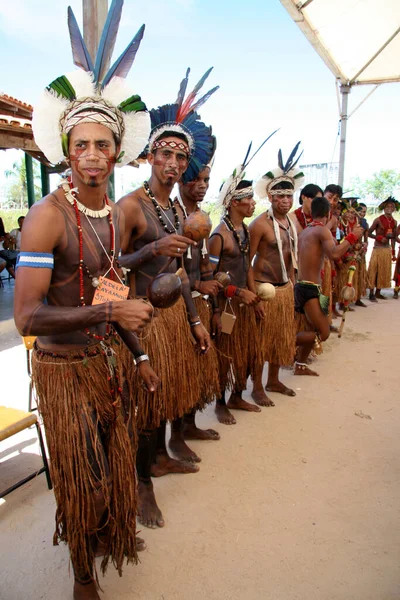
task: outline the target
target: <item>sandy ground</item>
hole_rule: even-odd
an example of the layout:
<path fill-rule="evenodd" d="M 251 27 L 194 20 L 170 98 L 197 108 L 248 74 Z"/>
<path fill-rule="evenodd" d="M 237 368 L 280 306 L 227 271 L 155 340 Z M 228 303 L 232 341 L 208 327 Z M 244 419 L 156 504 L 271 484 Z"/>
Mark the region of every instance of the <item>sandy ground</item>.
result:
<path fill-rule="evenodd" d="M 400 596 L 400 522 L 399 515 L 400 479 L 400 410 L 398 401 L 399 365 L 398 333 L 400 325 L 400 302 L 389 300 L 349 314 L 343 340 L 332 337 L 318 363 L 319 378 L 294 378 L 290 371 L 283 371 L 283 380 L 296 389 L 297 397 L 287 398 L 271 393 L 277 407 L 263 410 L 261 414 L 236 413 L 237 425 L 229 427 L 216 424 L 211 408 L 199 418 L 202 424 L 217 427 L 221 433 L 221 442 L 191 443 L 202 458 L 200 473 L 155 480 L 158 499 L 167 520 L 164 530 L 143 530 L 148 547 L 139 565 L 126 567 L 121 580 L 111 566 L 103 582 L 104 600 L 296 600 L 398 600 Z M 10 495 L 0 504 L 0 522 L 2 578 L 0 600 L 53 600 L 72 598 L 72 578 L 68 572 L 68 554 L 66 546 L 53 548 L 54 500 L 43 475 Z M 13 438 L 11 447 L 0 446 L 1 487 L 31 464 L 39 464 L 33 430 L 21 441 Z M 21 345 L 1 353 L 3 393 L 17 405 L 26 406 L 26 378 L 11 372 L 24 373 L 24 352 Z"/>

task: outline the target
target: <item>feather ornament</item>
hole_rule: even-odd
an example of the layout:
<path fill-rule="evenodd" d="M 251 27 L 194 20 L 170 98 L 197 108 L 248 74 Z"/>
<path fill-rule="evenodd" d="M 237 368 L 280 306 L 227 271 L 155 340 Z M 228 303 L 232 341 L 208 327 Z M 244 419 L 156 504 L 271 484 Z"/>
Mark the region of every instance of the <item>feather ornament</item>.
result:
<path fill-rule="evenodd" d="M 113 0 L 110 8 L 107 17 L 103 30 L 98 49 L 94 69 L 94 78 L 96 83 L 100 84 L 106 73 L 108 65 L 114 49 L 120 21 L 123 4 L 123 0 Z"/>
<path fill-rule="evenodd" d="M 75 91 L 76 98 L 92 97 L 97 95 L 92 73 L 81 70 L 76 70 L 67 74 L 67 77 L 73 87 Z"/>
<path fill-rule="evenodd" d="M 113 77 L 125 78 L 127 76 L 134 61 L 144 35 L 145 25 L 143 24 L 124 51 L 111 67 L 104 78 L 102 84 L 102 89 L 110 82 Z"/>
<path fill-rule="evenodd" d="M 184 99 L 186 92 L 190 72 L 190 68 L 187 68 L 186 74 L 180 85 L 180 90 L 179 88 L 178 96 L 175 102 L 175 104 L 181 105 Z"/>
<path fill-rule="evenodd" d="M 296 154 L 298 149 L 301 142 L 299 141 L 295 146 L 290 154 L 288 159 L 285 165 L 282 167 L 279 165 L 286 174 L 292 167 L 293 160 Z"/>
<path fill-rule="evenodd" d="M 65 110 L 69 103 L 68 100 L 60 96 L 52 90 L 45 89 L 34 109 L 32 119 L 32 127 L 36 144 L 43 150 L 46 157 L 51 164 L 56 164 L 64 160 L 64 156 L 59 127 L 60 114 Z"/>
<path fill-rule="evenodd" d="M 125 153 L 122 156 L 118 166 L 123 166 L 130 163 L 133 160 L 139 157 L 139 156 L 147 145 L 150 132 L 150 117 L 149 112 L 144 112 L 127 113 L 124 118 L 125 132 L 121 148 L 121 153 Z"/>
<path fill-rule="evenodd" d="M 94 71 L 93 63 L 82 36 L 77 22 L 71 7 L 68 7 L 68 26 L 73 57 L 74 64 L 85 71 L 90 72 Z"/>
<path fill-rule="evenodd" d="M 211 67 L 200 79 L 193 89 L 179 107 L 176 117 L 178 123 L 182 122 L 186 117 L 193 109 L 193 104 L 196 97 L 201 88 L 211 72 L 213 68 Z M 211 94 L 211 90 L 200 99 L 197 104 L 202 105 L 208 99 Z M 216 91 L 217 87 L 212 92 Z"/>
<path fill-rule="evenodd" d="M 113 105 L 119 107 L 124 112 L 130 112 L 134 110 L 145 110 L 146 108 L 143 102 L 141 103 L 145 108 L 136 108 L 133 106 L 135 102 L 141 101 L 140 96 L 134 94 L 132 87 L 128 84 L 124 78 L 118 77 L 113 77 L 108 85 L 104 89 L 102 92 L 102 97 Z"/>
<path fill-rule="evenodd" d="M 48 85 L 46 89 L 49 91 L 51 90 L 61 97 L 67 100 L 72 101 L 76 98 L 76 94 L 75 90 L 67 77 L 63 75 L 57 78 Z"/>

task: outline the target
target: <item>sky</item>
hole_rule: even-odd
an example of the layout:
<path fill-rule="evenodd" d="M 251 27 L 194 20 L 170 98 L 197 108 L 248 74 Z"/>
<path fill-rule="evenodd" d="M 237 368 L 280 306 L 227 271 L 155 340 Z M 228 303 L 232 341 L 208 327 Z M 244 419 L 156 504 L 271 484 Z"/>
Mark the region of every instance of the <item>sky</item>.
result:
<path fill-rule="evenodd" d="M 302 164 L 339 161 L 338 123 L 339 115 L 334 77 L 319 57 L 278 0 L 154 0 L 140 3 L 133 0 L 125 0 L 114 58 L 124 49 L 142 23 L 146 24 L 145 36 L 127 80 L 150 108 L 175 100 L 179 86 L 187 67 L 191 68 L 190 89 L 210 66 L 214 68 L 203 90 L 221 86 L 200 111 L 202 119 L 212 126 L 217 139 L 217 151 L 211 184 L 212 193 L 242 160 L 250 140 L 256 148 L 275 128 L 280 130 L 266 145 L 248 168 L 247 177 L 255 178 L 276 166 L 278 148 L 286 158 L 297 141 L 301 140 L 303 151 Z M 67 3 L 62 0 L 0 0 L 0 54 L 2 58 L 1 91 L 33 105 L 45 86 L 58 76 L 73 70 L 67 26 Z M 345 178 L 345 187 L 355 175 L 364 180 L 383 168 L 398 168 L 400 83 L 381 86 L 349 120 Z M 140 181 L 148 174 L 142 166 L 138 171 L 131 169 L 118 178 L 118 189 L 126 192 L 131 182 Z M 349 107 L 350 113 L 370 90 L 371 86 L 359 86 L 350 92 Z M 15 158 L 11 151 L 0 155 L 0 176 Z M 82 0 L 70 0 L 78 23 L 82 23 Z M 350 43 L 356 43 L 356 33 Z"/>

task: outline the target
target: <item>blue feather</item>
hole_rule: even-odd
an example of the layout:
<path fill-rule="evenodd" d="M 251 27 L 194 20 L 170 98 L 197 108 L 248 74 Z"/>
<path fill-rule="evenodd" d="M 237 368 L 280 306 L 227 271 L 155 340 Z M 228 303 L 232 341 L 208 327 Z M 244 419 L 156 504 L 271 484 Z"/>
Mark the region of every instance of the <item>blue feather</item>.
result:
<path fill-rule="evenodd" d="M 114 48 L 123 6 L 123 0 L 113 0 L 105 23 L 96 57 L 94 72 L 95 81 L 99 84 L 105 76 L 106 70 L 112 55 Z"/>
<path fill-rule="evenodd" d="M 94 70 L 93 62 L 87 49 L 75 17 L 71 7 L 68 7 L 68 24 L 71 46 L 74 64 L 87 72 L 93 72 Z"/>
<path fill-rule="evenodd" d="M 188 80 L 190 72 L 190 68 L 188 68 L 186 72 L 185 78 L 182 80 L 178 94 L 178 96 L 175 102 L 175 104 L 181 105 L 185 96 L 186 91 L 188 83 Z"/>
<path fill-rule="evenodd" d="M 103 80 L 102 87 L 103 88 L 108 84 L 112 77 L 120 77 L 125 78 L 128 74 L 131 67 L 134 61 L 145 31 L 145 25 L 142 25 L 130 43 L 124 51 L 109 70 Z"/>

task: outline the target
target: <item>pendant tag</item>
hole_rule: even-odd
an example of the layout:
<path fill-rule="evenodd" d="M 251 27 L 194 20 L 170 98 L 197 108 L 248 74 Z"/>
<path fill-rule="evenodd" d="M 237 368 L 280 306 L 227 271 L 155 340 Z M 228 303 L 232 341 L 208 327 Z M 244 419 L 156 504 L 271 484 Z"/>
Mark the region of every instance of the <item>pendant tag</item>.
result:
<path fill-rule="evenodd" d="M 92 305 L 100 304 L 112 301 L 125 301 L 128 297 L 129 291 L 129 287 L 116 281 L 113 281 L 107 278 L 103 277 L 99 277 L 99 285 L 96 289 L 95 293 L 93 297 Z"/>

